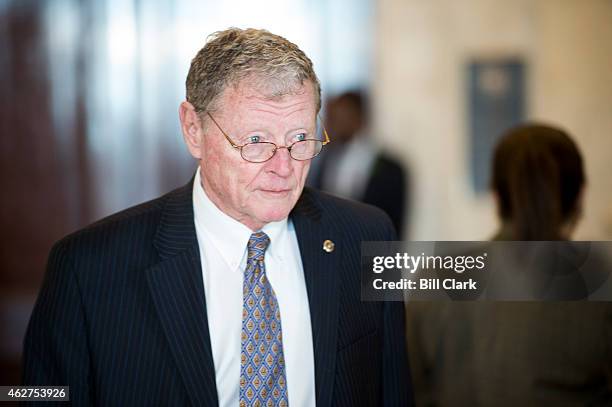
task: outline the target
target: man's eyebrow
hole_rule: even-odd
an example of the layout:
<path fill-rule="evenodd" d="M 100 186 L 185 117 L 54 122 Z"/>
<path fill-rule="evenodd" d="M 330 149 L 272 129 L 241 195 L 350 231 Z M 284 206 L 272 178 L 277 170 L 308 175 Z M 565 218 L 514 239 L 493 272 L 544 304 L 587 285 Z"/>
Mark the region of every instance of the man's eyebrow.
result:
<path fill-rule="evenodd" d="M 307 126 L 300 126 L 287 131 L 287 135 L 297 132 L 303 132 L 310 133 L 313 131 Z"/>
<path fill-rule="evenodd" d="M 286 116 L 308 109 L 302 105 L 301 101 L 300 103 L 296 103 L 282 108 L 275 108 L 276 111 L 265 109 L 267 108 L 254 108 L 251 110 L 258 112 L 268 113 L 275 116 L 288 115 Z M 294 110 L 286 111 L 293 108 Z M 300 106 L 296 108 L 296 106 Z"/>

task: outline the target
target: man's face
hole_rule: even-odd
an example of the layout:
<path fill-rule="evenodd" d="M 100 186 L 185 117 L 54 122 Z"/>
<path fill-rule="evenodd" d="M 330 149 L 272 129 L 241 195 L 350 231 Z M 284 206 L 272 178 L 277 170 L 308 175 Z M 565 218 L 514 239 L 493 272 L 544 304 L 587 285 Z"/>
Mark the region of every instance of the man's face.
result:
<path fill-rule="evenodd" d="M 301 194 L 311 161 L 299 161 L 292 159 L 287 149 L 279 149 L 271 159 L 262 163 L 247 162 L 241 157 L 239 149 L 233 148 L 213 122 L 206 117 L 200 151 L 200 161 L 202 184 L 208 196 L 218 208 L 228 215 L 244 224 L 252 230 L 258 230 L 267 223 L 286 218 Z M 237 146 L 256 141 L 266 141 L 275 143 L 279 146 L 287 146 L 302 137 L 316 138 L 316 111 L 314 91 L 311 82 L 306 82 L 298 88 L 296 92 L 279 98 L 270 99 L 244 81 L 237 86 L 230 86 L 225 89 L 218 102 L 219 109 L 212 114 L 219 125 Z"/>
<path fill-rule="evenodd" d="M 353 138 L 363 125 L 362 119 L 357 108 L 349 101 L 345 99 L 332 100 L 328 105 L 326 114 L 327 118 L 326 126 L 328 130 L 335 137 L 334 141 L 339 142 L 346 142 Z"/>

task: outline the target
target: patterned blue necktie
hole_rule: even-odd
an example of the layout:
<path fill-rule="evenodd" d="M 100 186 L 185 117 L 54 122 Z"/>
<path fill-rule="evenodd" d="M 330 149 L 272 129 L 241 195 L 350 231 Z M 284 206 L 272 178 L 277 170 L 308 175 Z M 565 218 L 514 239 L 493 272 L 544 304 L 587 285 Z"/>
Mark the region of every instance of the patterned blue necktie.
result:
<path fill-rule="evenodd" d="M 282 342 L 281 317 L 279 308 L 274 291 L 265 274 L 264 255 L 270 241 L 269 237 L 263 232 L 256 232 L 251 235 L 248 244 L 248 256 L 243 285 L 243 305 L 241 345 L 240 407 L 257 407 L 288 406 L 288 396 Z"/>

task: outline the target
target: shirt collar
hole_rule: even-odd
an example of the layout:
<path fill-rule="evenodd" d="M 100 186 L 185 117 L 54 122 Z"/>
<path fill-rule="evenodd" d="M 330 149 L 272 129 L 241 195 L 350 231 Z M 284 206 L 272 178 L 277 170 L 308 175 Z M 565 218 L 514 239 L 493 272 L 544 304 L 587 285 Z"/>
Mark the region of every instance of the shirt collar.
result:
<path fill-rule="evenodd" d="M 210 200 L 201 184 L 200 169 L 199 166 L 195 176 L 193 190 L 194 220 L 197 229 L 205 233 L 232 271 L 241 269 L 246 262 L 247 246 L 250 237 L 253 231 L 243 224 L 223 212 Z M 269 236 L 271 242 L 266 252 L 266 256 L 271 256 L 281 260 L 288 243 L 288 221 L 286 217 L 282 220 L 265 224 L 261 230 Z"/>

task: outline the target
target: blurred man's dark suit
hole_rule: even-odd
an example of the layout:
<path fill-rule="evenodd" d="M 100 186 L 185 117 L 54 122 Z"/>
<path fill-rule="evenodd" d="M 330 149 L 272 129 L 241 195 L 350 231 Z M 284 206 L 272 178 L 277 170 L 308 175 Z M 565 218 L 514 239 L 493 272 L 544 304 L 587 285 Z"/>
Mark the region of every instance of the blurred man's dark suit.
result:
<path fill-rule="evenodd" d="M 192 183 L 158 199 L 116 214 L 66 238 L 55 245 L 50 256 L 46 277 L 29 326 L 25 342 L 24 385 L 70 385 L 73 405 L 192 405 L 205 406 L 218 405 L 200 258 L 193 218 Z M 360 297 L 360 241 L 393 240 L 395 235 L 389 219 L 376 208 L 337 199 L 306 188 L 290 216 L 297 234 L 308 292 L 313 338 L 317 406 L 395 406 L 411 404 L 412 393 L 405 349 L 402 303 L 361 302 Z M 322 249 L 325 239 L 336 243 L 333 252 Z"/>
<path fill-rule="evenodd" d="M 390 218 L 401 239 L 406 222 L 407 204 L 409 200 L 409 178 L 408 173 L 399 161 L 382 152 L 377 154 L 373 165 L 368 175 L 362 195 L 353 199 L 375 206 L 383 210 Z M 342 147 L 335 149 L 329 148 L 320 154 L 318 166 L 309 179 L 309 185 L 323 190 L 324 180 L 328 173 L 328 164 L 336 158 L 337 153 Z M 333 195 L 336 191 L 330 190 Z"/>

